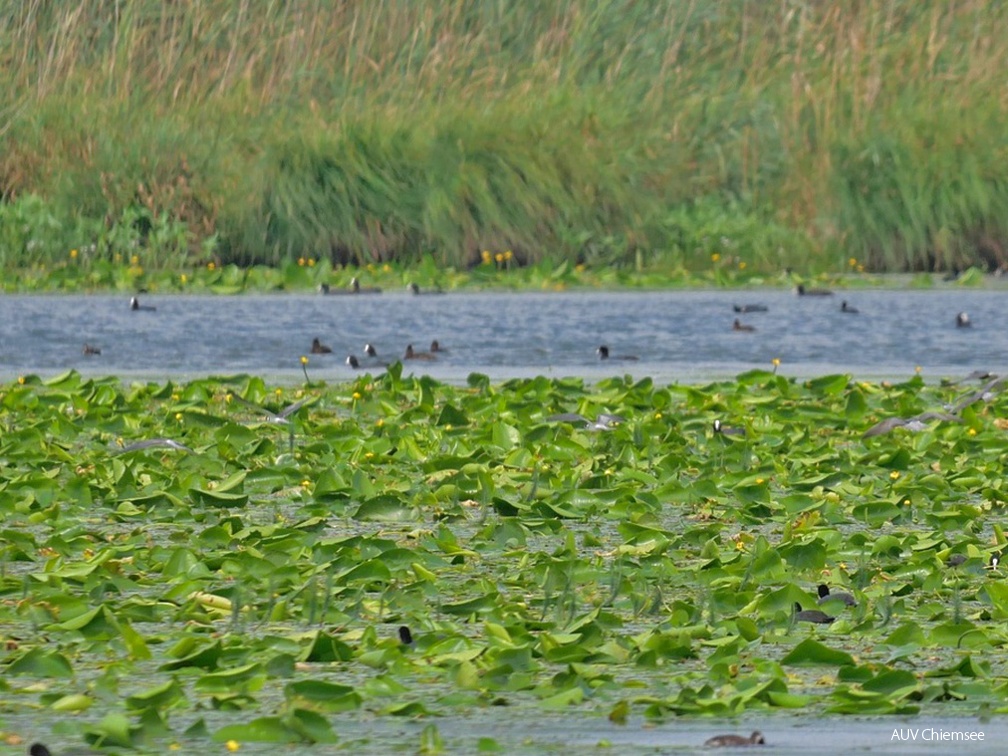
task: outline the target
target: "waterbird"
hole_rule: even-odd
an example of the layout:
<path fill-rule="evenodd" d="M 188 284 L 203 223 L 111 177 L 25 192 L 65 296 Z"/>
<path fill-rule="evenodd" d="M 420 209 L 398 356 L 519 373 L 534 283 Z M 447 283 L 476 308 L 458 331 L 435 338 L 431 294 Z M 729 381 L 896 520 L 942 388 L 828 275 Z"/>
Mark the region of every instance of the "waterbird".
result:
<path fill-rule="evenodd" d="M 945 565 L 949 567 L 957 567 L 963 565 L 967 560 L 967 556 L 963 554 L 953 554 L 948 557 L 945 561 Z"/>
<path fill-rule="evenodd" d="M 411 645 L 413 642 L 413 637 L 409 627 L 403 625 L 398 628 L 398 632 L 400 640 L 403 645 Z"/>
<path fill-rule="evenodd" d="M 130 302 L 130 309 L 134 311 L 155 311 L 156 307 L 148 305 L 141 305 L 137 296 L 132 296 Z"/>
<path fill-rule="evenodd" d="M 970 317 L 967 312 L 963 311 L 958 313 L 955 320 L 956 327 L 961 328 L 965 328 L 972 327 L 972 323 Z"/>
<path fill-rule="evenodd" d="M 381 292 L 381 289 L 377 287 L 362 287 L 358 278 L 353 276 L 350 283 L 350 286 L 352 293 L 359 294 L 376 294 Z"/>
<path fill-rule="evenodd" d="M 809 609 L 811 610 L 803 610 L 799 602 L 794 602 L 795 620 L 802 622 L 807 622 L 817 624 L 831 624 L 835 619 L 835 617 L 830 616 L 819 610 Z"/>
<path fill-rule="evenodd" d="M 388 362 L 378 359 L 377 351 L 375 347 L 370 343 L 366 343 L 364 347 L 364 352 L 366 360 L 373 366 L 388 367 Z"/>
<path fill-rule="evenodd" d="M 833 602 L 840 602 L 847 606 L 857 606 L 857 601 L 852 594 L 844 592 L 831 592 L 829 588 L 825 583 L 818 586 L 818 604 L 822 605 Z"/>
<path fill-rule="evenodd" d="M 721 419 L 715 419 L 712 425 L 713 433 L 728 436 L 740 436 L 744 437 L 746 434 L 746 429 L 739 427 L 733 427 L 723 426 Z"/>
<path fill-rule="evenodd" d="M 232 394 L 233 399 L 264 414 L 267 421 L 274 424 L 285 425 L 291 425 L 289 418 L 308 403 L 314 401 L 314 397 L 306 397 L 283 408 L 278 412 L 273 412 L 261 406 L 243 398 L 236 394 Z"/>
<path fill-rule="evenodd" d="M 840 311 L 844 313 L 853 314 L 859 314 L 859 311 L 856 307 L 850 306 L 845 299 L 841 304 Z"/>
<path fill-rule="evenodd" d="M 587 431 L 606 431 L 611 429 L 620 423 L 626 422 L 626 418 L 619 415 L 607 413 L 599 413 L 594 421 L 578 413 L 563 413 L 550 416 L 546 418 L 546 422 L 560 422 L 583 423 Z"/>
<path fill-rule="evenodd" d="M 732 330 L 738 332 L 755 332 L 755 327 L 751 325 L 741 323 L 739 319 L 737 318 L 733 321 Z"/>
<path fill-rule="evenodd" d="M 436 360 L 436 356 L 429 352 L 415 351 L 412 344 L 408 344 L 404 354 L 404 359 L 410 360 L 411 359 L 433 361 L 431 360 Z"/>
<path fill-rule="evenodd" d="M 636 361 L 640 358 L 635 355 L 611 355 L 609 347 L 603 344 L 597 348 L 596 353 L 600 360 L 606 360 L 608 359 L 630 361 Z"/>
<path fill-rule="evenodd" d="M 288 430 L 289 450 L 293 454 L 294 449 L 295 427 L 289 418 L 309 403 L 314 403 L 315 397 L 308 396 L 283 408 L 278 412 L 273 412 L 236 394 L 231 394 L 233 399 L 264 414 L 267 422 L 273 424 L 286 426 Z"/>
<path fill-rule="evenodd" d="M 897 427 L 901 427 L 914 432 L 918 432 L 924 430 L 928 427 L 927 423 L 936 420 L 946 422 L 962 423 L 964 421 L 956 413 L 927 411 L 908 418 L 898 417 L 890 417 L 878 422 L 862 434 L 863 439 L 888 433 Z"/>
<path fill-rule="evenodd" d="M 990 569 L 997 569 L 999 563 L 1001 559 L 1001 552 L 994 552 L 991 556 L 989 561 Z"/>
<path fill-rule="evenodd" d="M 330 353 L 333 351 L 329 346 L 322 344 L 319 338 L 315 337 L 312 342 L 310 350 L 312 354 L 319 354 Z"/>
<path fill-rule="evenodd" d="M 354 354 L 349 354 L 346 359 L 346 364 L 350 367 L 354 369 L 360 369 L 360 364 L 358 359 Z"/>
<path fill-rule="evenodd" d="M 758 312 L 764 312 L 768 311 L 767 306 L 760 304 L 746 304 L 742 305 L 734 304 L 733 307 L 734 312 L 744 314 Z"/>
<path fill-rule="evenodd" d="M 48 747 L 40 742 L 34 742 L 30 747 L 28 752 L 29 756 L 52 756 L 51 752 Z"/>
<path fill-rule="evenodd" d="M 160 437 L 137 441 L 123 446 L 116 451 L 119 453 L 125 453 L 149 448 L 162 447 L 191 453 L 195 453 L 193 449 L 171 438 Z"/>
<path fill-rule="evenodd" d="M 432 340 L 429 351 L 432 353 L 447 353 L 449 350 L 446 348 L 442 347 L 437 339 Z"/>
<path fill-rule="evenodd" d="M 414 282 L 410 282 L 407 286 L 407 291 L 414 296 L 425 295 L 442 295 L 444 292 L 439 289 L 429 290 L 421 290 L 419 286 Z"/>
<path fill-rule="evenodd" d="M 944 407 L 951 413 L 957 416 L 966 408 L 979 401 L 988 402 L 992 401 L 1002 389 L 1008 380 L 1008 378 L 999 378 L 994 376 L 990 381 L 982 386 L 977 390 L 963 395 L 960 399 L 950 406 Z"/>
<path fill-rule="evenodd" d="M 90 356 L 101 355 L 101 349 L 86 342 L 83 346 L 82 353 L 86 356 Z"/>
<path fill-rule="evenodd" d="M 705 741 L 704 745 L 707 747 L 744 747 L 756 745 L 764 745 L 765 741 L 764 736 L 758 731 L 754 731 L 747 737 L 734 734 L 729 734 L 714 736 Z"/>
<path fill-rule="evenodd" d="M 827 289 L 821 288 L 807 288 L 802 284 L 798 284 L 795 289 L 796 294 L 799 296 L 829 296 L 833 295 L 833 292 Z"/>

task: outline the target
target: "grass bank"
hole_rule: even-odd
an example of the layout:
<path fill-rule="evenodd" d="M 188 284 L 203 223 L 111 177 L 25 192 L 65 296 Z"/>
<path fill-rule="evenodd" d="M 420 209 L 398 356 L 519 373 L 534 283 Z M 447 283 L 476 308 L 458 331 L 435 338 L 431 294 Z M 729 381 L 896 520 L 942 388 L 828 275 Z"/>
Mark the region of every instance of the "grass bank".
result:
<path fill-rule="evenodd" d="M 672 271 L 705 269 L 713 256 L 762 271 L 847 269 L 849 259 L 877 271 L 995 267 L 1008 261 L 1008 102 L 1001 73 L 1008 67 L 1008 8 L 979 0 L 869 3 L 840 7 L 817 4 L 658 2 L 447 3 L 433 1 L 258 4 L 212 0 L 197 6 L 140 0 L 126 5 L 23 3 L 2 12 L 0 81 L 10 95 L 0 114 L 1 266 L 21 267 L 63 260 L 72 247 L 104 261 L 125 254 L 154 269 L 206 263 L 275 266 L 303 257 L 342 264 L 416 264 L 425 257 L 460 270 L 510 250 L 516 264 L 548 262 Z"/>

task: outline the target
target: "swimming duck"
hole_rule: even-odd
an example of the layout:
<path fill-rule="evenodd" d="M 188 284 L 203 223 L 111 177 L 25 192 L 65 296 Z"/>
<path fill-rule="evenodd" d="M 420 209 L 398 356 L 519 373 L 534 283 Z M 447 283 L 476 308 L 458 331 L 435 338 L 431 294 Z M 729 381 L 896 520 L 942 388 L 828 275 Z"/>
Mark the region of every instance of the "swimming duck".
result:
<path fill-rule="evenodd" d="M 733 734 L 720 735 L 712 737 L 705 741 L 704 745 L 708 747 L 743 747 L 755 745 L 764 745 L 765 741 L 764 736 L 758 731 L 753 731 L 751 735 L 747 737 Z"/>
<path fill-rule="evenodd" d="M 827 289 L 819 288 L 807 288 L 802 284 L 798 284 L 795 289 L 797 296 L 829 296 L 833 295 L 833 292 Z"/>
<path fill-rule="evenodd" d="M 85 343 L 83 346 L 82 353 L 87 356 L 101 355 L 101 349 L 92 345 Z"/>
<path fill-rule="evenodd" d="M 365 358 L 368 364 L 372 366 L 388 367 L 388 362 L 380 359 L 378 357 L 376 349 L 371 343 L 365 343 L 364 350 Z"/>
<path fill-rule="evenodd" d="M 414 282 L 410 282 L 407 286 L 407 291 L 411 294 L 416 296 L 421 295 L 440 295 L 445 293 L 439 289 L 422 291 L 418 285 Z"/>
<path fill-rule="evenodd" d="M 835 621 L 835 617 L 830 616 L 819 610 L 803 610 L 799 602 L 794 602 L 795 620 L 802 622 L 806 622 L 818 624 L 829 624 Z"/>
<path fill-rule="evenodd" d="M 596 353 L 601 361 L 608 359 L 630 361 L 636 361 L 640 358 L 635 355 L 610 355 L 610 351 L 608 345 L 601 345 L 597 348 Z"/>
<path fill-rule="evenodd" d="M 847 300 L 843 300 L 840 308 L 841 312 L 851 314 L 859 314 L 859 310 L 852 306 L 848 305 Z"/>
<path fill-rule="evenodd" d="M 550 416 L 546 418 L 546 422 L 563 422 L 582 423 L 587 431 L 605 431 L 610 430 L 617 425 L 626 421 L 624 417 L 619 415 L 607 413 L 599 413 L 594 421 L 578 413 L 563 413 Z"/>
<path fill-rule="evenodd" d="M 828 586 L 821 583 L 818 587 L 818 604 L 822 605 L 832 602 L 840 602 L 847 606 L 857 606 L 857 601 L 852 594 L 844 592 L 831 592 Z"/>
<path fill-rule="evenodd" d="M 137 297 L 133 296 L 130 301 L 130 306 L 131 310 L 136 311 L 155 311 L 157 307 L 146 305 L 141 305 Z"/>
<path fill-rule="evenodd" d="M 358 359 L 354 354 L 349 354 L 346 359 L 346 364 L 350 367 L 354 369 L 360 369 L 360 364 Z"/>
<path fill-rule="evenodd" d="M 421 352 L 415 351 L 412 344 L 408 344 L 405 351 L 404 358 L 408 360 L 413 359 L 432 361 L 436 360 L 436 356 L 429 352 Z"/>
<path fill-rule="evenodd" d="M 358 278 L 356 277 L 352 277 L 350 285 L 352 293 L 357 294 L 376 294 L 381 292 L 381 289 L 377 287 L 362 287 Z"/>
<path fill-rule="evenodd" d="M 961 328 L 965 328 L 972 327 L 972 323 L 969 315 L 965 311 L 959 312 L 956 316 L 956 327 Z"/>
<path fill-rule="evenodd" d="M 311 350 L 310 350 L 312 354 L 320 354 L 331 353 L 332 349 L 328 346 L 321 343 L 319 338 L 317 337 L 312 340 Z"/>
<path fill-rule="evenodd" d="M 740 305 L 734 304 L 733 307 L 734 312 L 742 314 L 758 312 L 764 312 L 768 311 L 767 306 L 760 304 L 748 304 Z"/>
<path fill-rule="evenodd" d="M 736 318 L 733 323 L 732 330 L 738 332 L 755 332 L 755 327 L 750 325 L 741 323 L 739 319 Z"/>
<path fill-rule="evenodd" d="M 728 427 L 723 425 L 720 419 L 715 419 L 713 422 L 713 433 L 728 436 L 746 436 L 746 429 L 739 427 Z"/>

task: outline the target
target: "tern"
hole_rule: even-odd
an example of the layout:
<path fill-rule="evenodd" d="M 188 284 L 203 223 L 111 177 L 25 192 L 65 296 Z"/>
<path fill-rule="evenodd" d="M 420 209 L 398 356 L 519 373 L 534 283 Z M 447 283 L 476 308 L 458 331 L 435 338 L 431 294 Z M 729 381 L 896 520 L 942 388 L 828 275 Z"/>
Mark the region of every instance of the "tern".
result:
<path fill-rule="evenodd" d="M 547 422 L 560 422 L 583 423 L 586 430 L 591 431 L 605 431 L 610 430 L 617 425 L 627 421 L 624 417 L 619 415 L 606 413 L 600 413 L 594 421 L 578 413 L 562 413 L 549 416 L 546 419 Z"/>
<path fill-rule="evenodd" d="M 116 453 L 125 453 L 150 448 L 160 447 L 192 453 L 195 453 L 193 449 L 173 439 L 161 437 L 142 440 L 127 444 L 118 449 Z"/>

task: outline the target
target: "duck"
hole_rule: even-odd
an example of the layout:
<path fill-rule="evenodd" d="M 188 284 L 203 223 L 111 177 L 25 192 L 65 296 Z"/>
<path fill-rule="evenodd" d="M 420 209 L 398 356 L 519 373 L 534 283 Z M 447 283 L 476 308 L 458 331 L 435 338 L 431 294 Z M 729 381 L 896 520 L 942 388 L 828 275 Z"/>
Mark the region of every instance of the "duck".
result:
<path fill-rule="evenodd" d="M 829 624 L 835 621 L 835 617 L 830 616 L 819 610 L 803 610 L 800 603 L 794 602 L 795 620 L 802 622 L 807 622 L 817 624 Z"/>
<path fill-rule="evenodd" d="M 817 589 L 819 598 L 817 603 L 821 605 L 833 602 L 840 602 L 847 606 L 857 606 L 857 601 L 852 594 L 844 592 L 831 592 L 829 588 L 826 584 L 820 584 Z"/>
<path fill-rule="evenodd" d="M 767 306 L 760 304 L 746 304 L 742 305 L 734 304 L 733 307 L 734 312 L 742 314 L 758 312 L 767 312 L 768 310 Z"/>
<path fill-rule="evenodd" d="M 436 356 L 429 352 L 421 352 L 415 351 L 412 344 L 408 344 L 404 354 L 404 359 L 411 360 L 409 359 L 414 359 L 431 361 L 436 360 Z"/>
<path fill-rule="evenodd" d="M 441 354 L 443 353 L 447 353 L 449 350 L 445 348 L 440 345 L 438 340 L 432 340 L 429 351 L 432 353 L 437 353 Z"/>
<path fill-rule="evenodd" d="M 605 360 L 609 359 L 629 361 L 635 361 L 639 360 L 639 357 L 635 355 L 611 355 L 609 347 L 606 345 L 601 345 L 597 348 L 596 353 L 600 360 Z"/>
<path fill-rule="evenodd" d="M 950 556 L 945 560 L 946 566 L 951 567 L 957 567 L 963 565 L 967 560 L 967 556 L 963 554 L 954 554 Z"/>
<path fill-rule="evenodd" d="M 312 342 L 311 349 L 311 354 L 323 354 L 330 353 L 333 351 L 329 346 L 322 344 L 319 338 L 315 337 Z"/>
<path fill-rule="evenodd" d="M 360 364 L 358 359 L 354 354 L 349 354 L 346 359 L 346 364 L 350 367 L 354 369 L 360 369 Z"/>
<path fill-rule="evenodd" d="M 967 328 L 972 327 L 972 323 L 970 317 L 967 312 L 963 311 L 964 312 L 959 312 L 956 316 L 955 322 L 957 328 Z"/>
<path fill-rule="evenodd" d="M 130 309 L 134 311 L 155 311 L 157 307 L 146 305 L 141 305 L 137 296 L 132 296 L 130 302 Z"/>
<path fill-rule="evenodd" d="M 734 734 L 729 734 L 714 736 L 705 741 L 704 745 L 708 747 L 743 747 L 755 745 L 765 745 L 765 737 L 758 731 L 754 731 L 747 737 Z"/>
<path fill-rule="evenodd" d="M 827 289 L 819 288 L 807 288 L 802 284 L 798 284 L 795 289 L 796 294 L 799 296 L 832 296 L 833 292 Z"/>
<path fill-rule="evenodd" d="M 86 356 L 90 356 L 101 355 L 101 349 L 86 342 L 83 346 L 82 353 Z"/>
<path fill-rule="evenodd" d="M 376 348 L 370 343 L 365 343 L 364 350 L 365 358 L 370 365 L 375 366 L 387 367 L 388 363 L 382 360 L 378 357 Z"/>
<path fill-rule="evenodd" d="M 733 321 L 732 330 L 738 332 L 755 332 L 756 328 L 750 325 L 741 323 L 739 319 L 737 318 Z"/>
<path fill-rule="evenodd" d="M 407 291 L 414 296 L 423 295 L 441 295 L 445 293 L 438 288 L 433 290 L 421 290 L 419 286 L 414 282 L 407 283 Z"/>
<path fill-rule="evenodd" d="M 362 287 L 358 278 L 353 276 L 350 283 L 350 287 L 353 294 L 376 294 L 381 292 L 381 289 L 377 287 Z"/>
<path fill-rule="evenodd" d="M 714 433 L 726 436 L 746 436 L 746 429 L 739 427 L 732 427 L 724 426 L 720 419 L 714 419 L 712 427 Z"/>
<path fill-rule="evenodd" d="M 841 304 L 840 311 L 844 313 L 853 314 L 859 314 L 859 311 L 856 307 L 850 306 L 845 299 Z"/>

